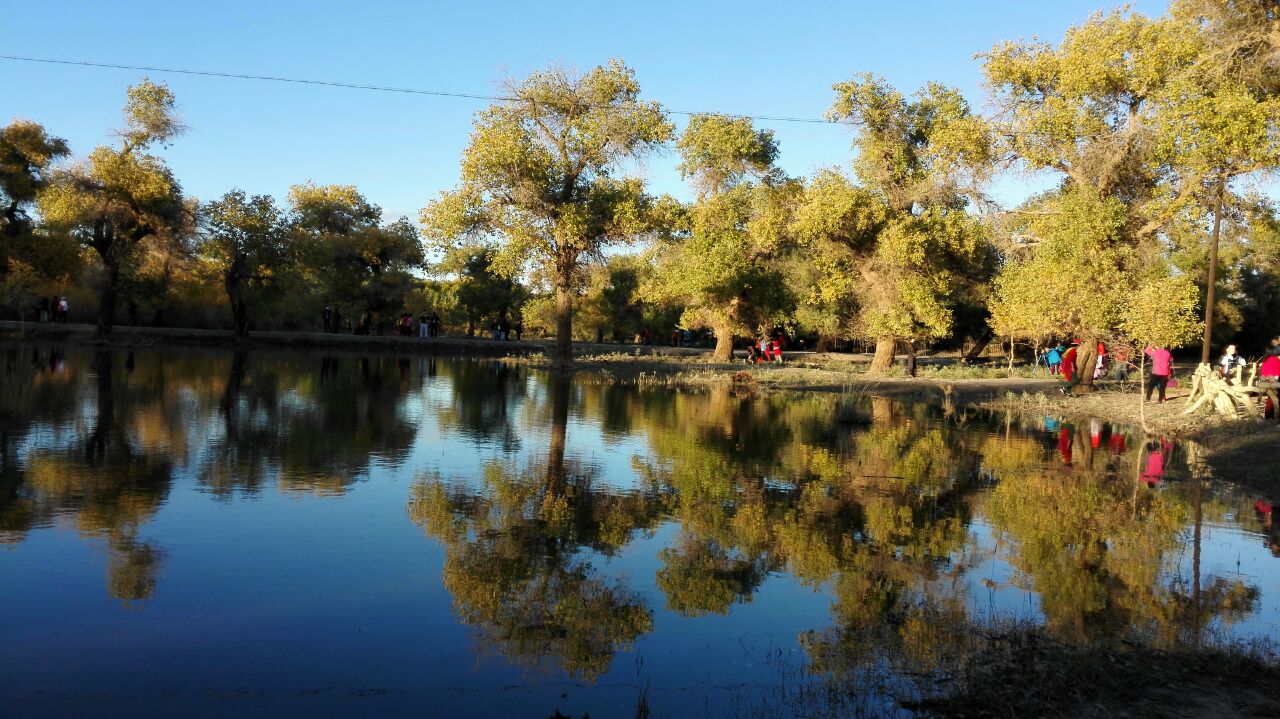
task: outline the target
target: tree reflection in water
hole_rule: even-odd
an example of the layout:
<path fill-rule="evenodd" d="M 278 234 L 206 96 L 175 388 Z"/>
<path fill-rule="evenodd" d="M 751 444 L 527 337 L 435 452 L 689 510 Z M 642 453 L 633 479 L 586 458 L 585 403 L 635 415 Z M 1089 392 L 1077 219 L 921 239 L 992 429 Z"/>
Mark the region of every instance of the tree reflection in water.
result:
<path fill-rule="evenodd" d="M 637 594 L 620 583 L 603 579 L 579 553 L 584 546 L 607 555 L 626 543 L 634 531 L 652 527 L 659 517 L 653 497 L 604 491 L 593 486 L 593 469 L 565 460 L 565 443 L 572 386 L 567 376 L 555 375 L 549 381 L 550 431 L 546 461 L 520 470 L 502 462 L 489 463 L 478 483 L 430 476 L 415 483 L 409 507 L 410 517 L 446 548 L 443 582 L 454 597 L 454 609 L 462 620 L 478 627 L 480 643 L 511 659 L 537 668 L 553 661 L 571 675 L 593 679 L 608 668 L 615 653 L 652 628 L 652 615 Z"/>
<path fill-rule="evenodd" d="M 459 619 L 475 627 L 482 646 L 514 661 L 593 679 L 608 669 L 615 656 L 651 631 L 661 610 L 688 617 L 731 614 L 772 581 L 800 583 L 830 597 L 829 617 L 796 637 L 812 668 L 839 676 L 877 664 L 927 671 L 962 649 L 956 638 L 985 621 L 987 591 L 1028 592 L 1050 635 L 1076 644 L 1130 640 L 1170 647 L 1194 643 L 1256 612 L 1260 590 L 1238 576 L 1214 576 L 1199 566 L 1205 525 L 1245 515 L 1254 529 L 1253 497 L 1190 478 L 1180 447 L 1125 434 L 1103 424 L 1076 426 L 934 408 L 884 399 L 812 394 L 742 398 L 726 390 L 678 392 L 545 374 L 502 362 L 335 355 L 81 352 L 50 348 L 6 347 L 0 401 L 0 542 L 21 542 L 33 528 L 65 522 L 107 546 L 107 591 L 126 603 L 154 596 L 167 553 L 145 530 L 169 497 L 176 476 L 193 476 L 199 489 L 218 499 L 253 497 L 265 489 L 339 497 L 379 467 L 418 473 L 408 506 L 411 519 L 445 548 L 444 581 Z M 428 464 L 409 465 L 417 442 L 440 442 L 458 452 L 484 447 L 498 456 L 474 476 L 441 477 Z M 605 448 L 622 441 L 638 443 L 629 473 L 582 461 L 568 452 L 571 415 Z M 608 560 L 665 525 L 673 540 L 652 550 L 659 564 L 651 577 L 613 578 Z M 984 589 L 972 569 L 989 561 L 1008 566 L 1011 576 Z M 515 459 L 544 438 L 546 453 L 525 464 Z M 436 422 L 444 438 L 424 435 L 422 422 Z"/>

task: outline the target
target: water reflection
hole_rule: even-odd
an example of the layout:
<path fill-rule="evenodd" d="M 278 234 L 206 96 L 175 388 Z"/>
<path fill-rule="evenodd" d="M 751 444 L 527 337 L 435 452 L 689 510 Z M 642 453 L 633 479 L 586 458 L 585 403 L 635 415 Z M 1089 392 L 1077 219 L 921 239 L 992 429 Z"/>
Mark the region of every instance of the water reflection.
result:
<path fill-rule="evenodd" d="M 74 348 L 4 347 L 4 382 L 0 392 L 0 540 L 18 548 L 39 530 L 73 530 L 105 548 L 108 595 L 144 609 L 176 566 L 175 583 L 198 582 L 208 567 L 184 565 L 182 526 L 154 526 L 179 491 L 215 500 L 202 505 L 187 495 L 185 512 L 216 514 L 278 494 L 327 502 L 328 514 L 308 532 L 373 515 L 381 528 L 404 525 L 404 510 L 421 531 L 411 552 L 441 551 L 440 585 L 480 651 L 518 666 L 592 681 L 615 669 L 620 654 L 676 640 L 663 620 L 711 622 L 763 601 L 809 668 L 836 676 L 884 665 L 924 672 L 956 648 L 957 631 L 1005 613 L 1041 621 L 1052 635 L 1069 642 L 1139 641 L 1169 648 L 1221 633 L 1266 634 L 1275 630 L 1259 609 L 1279 588 L 1257 576 L 1224 570 L 1225 529 L 1248 537 L 1259 554 L 1279 546 L 1269 499 L 1199 480 L 1182 447 L 1106 424 L 996 416 L 872 397 L 796 396 L 740 397 L 727 390 L 687 393 L 545 374 L 501 362 L 367 356 L 80 351 Z M 357 565 L 327 591 L 368 593 Z M 358 505 L 349 499 L 363 483 L 381 487 Z M 772 585 L 804 590 L 785 600 L 764 590 Z M 311 559 L 306 543 L 280 551 Z M 820 598 L 821 611 L 803 609 L 806 594 Z M 397 587 L 374 584 L 389 602 Z"/>

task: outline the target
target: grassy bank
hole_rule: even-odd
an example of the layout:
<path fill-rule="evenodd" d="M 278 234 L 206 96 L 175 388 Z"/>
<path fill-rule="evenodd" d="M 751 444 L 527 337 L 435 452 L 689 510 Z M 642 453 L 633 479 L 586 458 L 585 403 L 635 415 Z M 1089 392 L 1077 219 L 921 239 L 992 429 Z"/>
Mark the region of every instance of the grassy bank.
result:
<path fill-rule="evenodd" d="M 1273 650 L 1266 646 L 1241 645 L 1167 650 L 1126 643 L 1082 647 L 1055 641 L 1037 627 L 975 635 L 961 663 L 941 675 L 939 686 L 950 687 L 932 696 L 907 706 L 926 716 L 951 718 L 1022 717 L 1185 717 L 1276 716 L 1280 709 L 1280 665 Z"/>

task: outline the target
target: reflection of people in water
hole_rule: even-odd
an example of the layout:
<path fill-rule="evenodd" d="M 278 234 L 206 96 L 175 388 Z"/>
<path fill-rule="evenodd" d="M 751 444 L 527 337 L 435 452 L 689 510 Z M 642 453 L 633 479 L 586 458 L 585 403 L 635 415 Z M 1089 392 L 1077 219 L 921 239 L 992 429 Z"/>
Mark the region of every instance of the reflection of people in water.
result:
<path fill-rule="evenodd" d="M 1090 420 L 1090 445 L 1093 449 L 1097 449 L 1100 447 L 1103 428 L 1101 420 L 1094 418 Z"/>
<path fill-rule="evenodd" d="M 1063 425 L 1060 430 L 1058 442 L 1058 449 L 1062 457 L 1063 465 L 1070 466 L 1072 463 L 1072 432 L 1070 427 Z"/>
<path fill-rule="evenodd" d="M 1172 444 L 1163 437 L 1158 441 L 1153 440 L 1147 443 L 1147 453 L 1146 465 L 1141 475 L 1142 480 L 1146 482 L 1149 487 L 1154 487 L 1164 478 L 1165 466 Z"/>
<path fill-rule="evenodd" d="M 1126 445 L 1127 441 L 1125 435 L 1121 432 L 1113 430 L 1109 437 L 1107 442 L 1108 448 L 1111 452 L 1118 456 L 1123 455 L 1126 449 Z"/>
<path fill-rule="evenodd" d="M 1255 503 L 1255 510 L 1264 533 L 1263 544 L 1268 547 L 1274 556 L 1280 557 L 1280 524 L 1274 522 L 1274 505 L 1268 501 L 1258 499 Z"/>

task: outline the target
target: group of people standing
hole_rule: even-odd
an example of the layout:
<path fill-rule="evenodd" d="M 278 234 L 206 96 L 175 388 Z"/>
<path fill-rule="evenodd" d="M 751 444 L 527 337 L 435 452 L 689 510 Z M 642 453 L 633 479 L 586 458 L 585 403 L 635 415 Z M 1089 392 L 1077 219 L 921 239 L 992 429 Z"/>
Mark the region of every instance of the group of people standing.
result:
<path fill-rule="evenodd" d="M 1168 348 L 1148 345 L 1142 352 L 1150 362 L 1150 369 L 1145 378 L 1144 397 L 1148 402 L 1155 393 L 1158 402 L 1165 402 L 1168 388 L 1177 386 L 1173 356 Z M 1077 363 L 1080 341 L 1073 340 L 1046 350 L 1041 356 L 1051 373 L 1062 375 L 1064 382 L 1060 390 L 1068 395 L 1082 379 Z M 1121 349 L 1109 358 L 1105 344 L 1098 342 L 1093 378 L 1100 379 L 1106 375 L 1107 362 L 1111 363 L 1115 380 L 1127 380 L 1130 369 L 1136 369 L 1126 350 Z M 1258 375 L 1261 379 L 1280 380 L 1280 338 L 1276 338 L 1259 364 Z M 1240 355 L 1235 345 L 1228 345 L 1215 367 L 1221 376 L 1228 377 L 1239 368 L 1247 366 L 1248 362 Z"/>
<path fill-rule="evenodd" d="M 780 332 L 770 336 L 765 336 L 748 347 L 746 360 L 747 364 L 766 363 L 783 363 L 784 336 Z"/>
<path fill-rule="evenodd" d="M 41 297 L 36 305 L 40 323 L 66 323 L 69 315 L 69 300 L 64 296 L 55 296 L 51 298 Z"/>
<path fill-rule="evenodd" d="M 429 338 L 438 337 L 441 323 L 440 317 L 434 312 L 429 314 L 424 309 L 420 314 L 417 325 L 417 337 L 422 338 Z M 401 336 L 410 337 L 414 335 L 414 320 L 411 313 L 403 312 L 396 325 L 397 333 Z"/>

